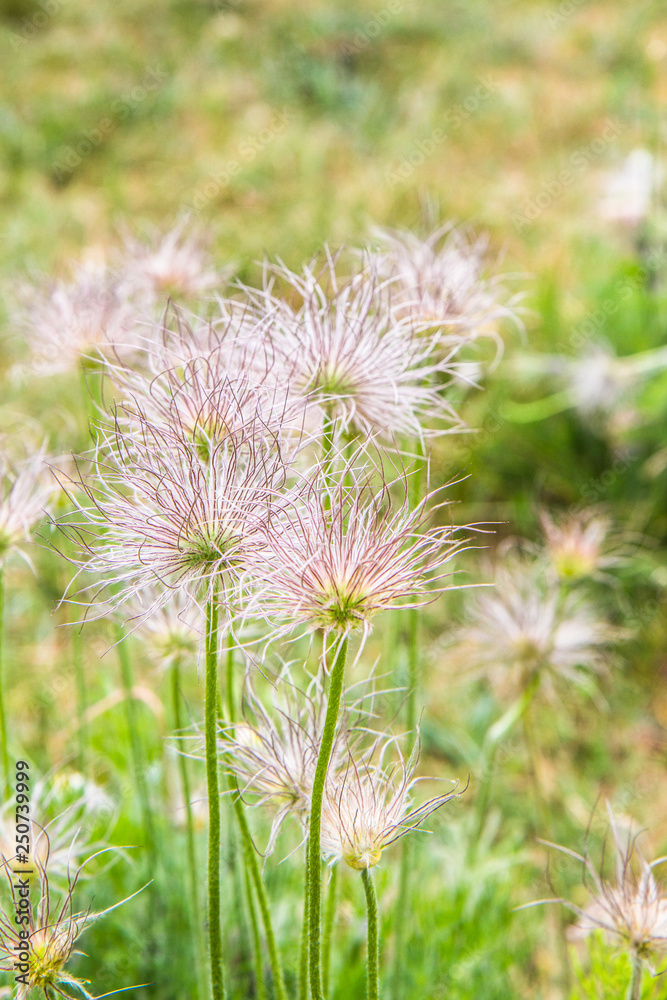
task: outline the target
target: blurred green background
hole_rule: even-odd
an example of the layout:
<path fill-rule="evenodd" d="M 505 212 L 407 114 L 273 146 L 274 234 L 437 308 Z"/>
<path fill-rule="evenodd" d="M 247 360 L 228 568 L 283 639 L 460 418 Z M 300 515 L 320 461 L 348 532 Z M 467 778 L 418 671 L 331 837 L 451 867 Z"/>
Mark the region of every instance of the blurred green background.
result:
<path fill-rule="evenodd" d="M 643 533 L 650 544 L 624 573 L 606 607 L 613 621 L 633 626 L 603 703 L 576 704 L 541 718 L 546 760 L 567 807 L 558 817 L 560 841 L 576 846 L 601 790 L 649 827 L 655 854 L 667 844 L 665 593 L 667 379 L 659 372 L 632 398 L 632 422 L 589 421 L 572 406 L 542 419 L 523 408 L 548 396 L 555 386 L 542 374 L 520 377 L 522 357 L 539 351 L 574 358 L 591 331 L 622 357 L 665 343 L 667 308 L 661 267 L 647 269 L 646 246 L 664 253 L 659 204 L 642 234 L 604 218 L 599 206 L 606 176 L 638 146 L 659 156 L 666 138 L 667 12 L 661 3 L 519 0 L 390 0 L 383 4 L 289 0 L 149 3 L 126 0 L 0 0 L 0 278 L 5 304 L 0 344 L 2 428 L 15 431 L 25 418 L 50 431 L 52 448 L 71 448 L 73 421 L 84 441 L 86 418 L 64 381 L 36 382 L 12 378 L 13 365 L 26 354 L 8 313 L 25 274 L 64 274 L 69 260 L 83 252 L 94 259 L 117 241 L 118 226 L 171 225 L 184 209 L 211 232 L 215 257 L 252 283 L 265 253 L 296 267 L 328 241 L 336 245 L 363 241 L 373 225 L 422 227 L 427 213 L 486 232 L 499 270 L 517 274 L 511 288 L 525 291 L 524 334 L 508 327 L 505 359 L 462 408 L 477 435 L 440 440 L 433 458 L 437 480 L 466 476 L 453 490 L 456 521 L 498 521 L 497 536 L 536 537 L 539 504 L 557 511 L 594 502 L 605 504 L 621 527 Z M 512 907 L 550 892 L 543 876 L 545 853 L 525 831 L 533 822 L 520 750 L 510 748 L 496 794 L 504 818 L 499 849 L 466 875 L 457 825 L 438 821 L 438 847 L 423 851 L 410 952 L 410 998 L 553 997 L 554 960 L 544 941 L 543 911 L 515 914 Z M 76 749 L 61 721 L 75 699 L 67 632 L 53 632 L 52 610 L 69 576 L 67 567 L 40 551 L 36 581 L 25 568 L 12 570 L 8 643 L 12 681 L 8 705 L 19 737 L 46 769 Z M 143 902 L 89 933 L 81 966 L 100 991 L 154 977 L 156 998 L 186 998 L 193 957 L 181 951 L 177 835 L 166 832 L 158 894 L 163 917 Z M 427 618 L 429 705 L 423 724 L 426 772 L 466 775 L 484 731 L 499 711 L 487 691 L 452 679 L 438 638 L 456 621 L 460 600 L 437 604 Z M 126 803 L 113 841 L 131 844 L 138 834 L 121 714 L 93 733 L 98 778 Z M 334 990 L 340 1000 L 362 993 L 363 914 L 358 894 L 345 883 Z M 86 652 L 91 694 L 102 699 L 119 686 L 113 653 L 99 661 L 111 638 L 95 627 Z M 619 997 L 613 951 L 603 949 L 573 988 L 575 998 Z M 149 756 L 152 794 L 161 794 L 161 722 L 148 701 L 140 721 Z M 101 903 L 136 889 L 144 874 L 125 876 L 114 866 L 116 886 L 95 885 Z M 295 911 L 286 901 L 277 916 L 278 931 L 296 947 Z M 267 871 L 272 898 L 280 899 L 292 876 L 288 865 Z M 391 932 L 391 891 L 388 897 L 385 933 Z M 198 681 L 193 676 L 188 694 L 196 704 Z M 659 980 L 645 996 L 665 994 Z M 156 684 L 141 662 L 147 687 Z"/>

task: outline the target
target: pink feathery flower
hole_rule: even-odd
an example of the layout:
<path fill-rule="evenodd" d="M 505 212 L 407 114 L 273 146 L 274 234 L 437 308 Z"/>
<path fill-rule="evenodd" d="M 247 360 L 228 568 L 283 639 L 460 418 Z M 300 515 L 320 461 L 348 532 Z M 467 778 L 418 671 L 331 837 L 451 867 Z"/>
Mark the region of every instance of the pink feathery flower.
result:
<path fill-rule="evenodd" d="M 153 424 L 139 410 L 100 435 L 91 475 L 71 484 L 84 494 L 80 500 L 71 489 L 70 494 L 76 509 L 57 523 L 81 548 L 80 569 L 102 580 L 85 588 L 109 592 L 113 607 L 157 584 L 161 595 L 142 617 L 146 617 L 177 588 L 182 588 L 194 599 L 209 592 L 219 581 L 225 589 L 228 604 L 241 581 L 256 543 L 263 540 L 279 506 L 279 491 L 285 482 L 286 471 L 279 448 L 263 426 L 252 423 L 212 445 L 205 462 L 188 436 L 177 433 L 176 428 Z"/>
<path fill-rule="evenodd" d="M 35 455 L 20 463 L 12 463 L 6 454 L 0 450 L 0 568 L 11 552 L 17 552 L 26 558 L 21 548 L 22 543 L 30 541 L 32 529 L 40 520 L 48 515 L 48 507 L 56 489 L 56 485 L 46 463 L 45 451 L 42 447 Z"/>
<path fill-rule="evenodd" d="M 111 848 L 106 848 L 95 853 L 84 862 L 73 875 L 68 874 L 67 890 L 55 894 L 50 884 L 46 865 L 36 858 L 32 860 L 37 872 L 34 896 L 29 907 L 25 908 L 16 879 L 23 869 L 16 867 L 15 857 L 0 859 L 7 881 L 8 899 L 0 909 L 0 971 L 16 976 L 18 967 L 21 979 L 17 979 L 17 1000 L 26 1000 L 40 993 L 47 998 L 56 993 L 68 1000 L 95 1000 L 87 990 L 88 981 L 76 978 L 65 967 L 74 953 L 75 943 L 87 927 L 138 894 L 136 893 L 100 912 L 75 911 L 73 899 L 76 887 L 85 865 Z M 19 924 L 16 917 L 20 913 L 25 919 Z"/>
<path fill-rule="evenodd" d="M 555 680 L 582 685 L 590 683 L 591 675 L 604 670 L 610 641 L 619 635 L 583 596 L 573 593 L 563 598 L 557 582 L 544 579 L 533 563 L 518 560 L 495 568 L 494 587 L 472 595 L 467 607 L 467 623 L 457 632 L 458 654 L 488 678 L 501 695 L 523 690 L 528 683 L 537 681 L 552 694 Z"/>
<path fill-rule="evenodd" d="M 120 365 L 109 369 L 111 376 L 125 396 L 124 408 L 129 412 L 139 407 L 149 421 L 166 427 L 173 426 L 178 434 L 188 436 L 206 457 L 215 445 L 252 423 L 264 426 L 266 432 L 280 438 L 282 443 L 298 447 L 304 424 L 304 406 L 299 399 L 289 399 L 288 386 L 278 383 L 262 322 L 254 322 L 239 309 L 219 323 L 189 322 L 181 310 L 172 310 L 173 323 L 169 326 L 163 323 L 156 336 L 150 339 L 146 349 L 144 370 Z"/>
<path fill-rule="evenodd" d="M 559 578 L 575 582 L 587 578 L 609 580 L 608 570 L 626 563 L 633 551 L 633 541 L 639 542 L 627 533 L 621 533 L 615 530 L 611 519 L 599 506 L 567 513 L 555 520 L 548 511 L 541 511 L 540 517 L 545 543 L 545 553 Z"/>
<path fill-rule="evenodd" d="M 129 294 L 146 297 L 150 301 L 164 300 L 168 297 L 197 297 L 226 282 L 231 273 L 231 267 L 219 272 L 214 268 L 207 249 L 208 240 L 202 232 L 193 229 L 187 216 L 183 216 L 168 232 L 163 233 L 154 227 L 147 241 L 138 240 L 127 232 L 124 237 L 124 252 L 121 261 L 122 281 Z"/>
<path fill-rule="evenodd" d="M 401 314 L 406 314 L 415 320 L 445 327 L 449 335 L 443 342 L 448 343 L 484 335 L 498 339 L 497 328 L 500 319 L 507 318 L 516 322 L 516 297 L 507 301 L 503 276 L 486 277 L 484 273 L 488 242 L 486 238 L 471 239 L 467 232 L 449 223 L 440 226 L 424 239 L 407 230 L 375 229 L 374 236 L 379 249 L 372 255 L 379 273 L 396 283 L 395 304 Z"/>
<path fill-rule="evenodd" d="M 412 806 L 411 791 L 420 779 L 414 776 L 418 758 L 416 751 L 407 762 L 403 759 L 393 738 L 388 738 L 380 749 L 378 763 L 373 763 L 368 754 L 360 760 L 356 760 L 352 752 L 348 753 L 346 764 L 328 777 L 322 814 L 322 855 L 332 864 L 342 860 L 355 870 L 368 869 L 378 864 L 385 849 L 409 832 L 418 828 L 424 820 L 459 793 L 455 790 L 435 797 L 418 806 Z M 389 750 L 398 753 L 398 759 L 388 765 L 383 762 Z"/>
<path fill-rule="evenodd" d="M 236 776 L 244 799 L 249 796 L 258 804 L 272 808 L 274 812 L 266 855 L 271 854 L 283 823 L 290 817 L 296 818 L 305 832 L 307 825 L 313 781 L 318 757 L 326 704 L 318 678 L 314 678 L 305 692 L 297 690 L 286 668 L 281 675 L 273 699 L 272 712 L 268 712 L 247 680 L 244 702 L 244 721 L 230 725 L 220 732 L 218 746 L 228 766 Z M 339 730 L 334 748 L 332 767 L 339 756 L 343 730 Z"/>
<path fill-rule="evenodd" d="M 113 352 L 120 353 L 134 346 L 133 333 L 134 313 L 126 298 L 122 295 L 115 280 L 103 265 L 76 265 L 71 282 L 55 281 L 44 291 L 26 289 L 21 293 L 25 302 L 20 324 L 32 352 L 35 372 L 46 375 L 74 371 L 80 368 L 98 364 Z"/>
<path fill-rule="evenodd" d="M 391 498 L 390 485 L 384 482 L 378 490 L 371 474 L 358 472 L 349 461 L 340 473 L 338 482 L 332 484 L 321 468 L 292 499 L 264 533 L 263 543 L 249 572 L 256 590 L 249 609 L 276 624 L 278 634 L 287 633 L 296 625 L 309 632 L 320 629 L 327 633 L 347 634 L 354 628 L 369 632 L 372 620 L 381 610 L 422 606 L 437 594 L 430 584 L 445 577 L 445 566 L 466 541 L 458 536 L 458 527 L 423 527 L 429 515 L 427 505 L 433 494 L 423 500 L 414 510 L 410 508 L 406 478 L 399 481 L 405 493 L 399 505 Z"/>
<path fill-rule="evenodd" d="M 160 669 L 164 670 L 183 661 L 196 662 L 201 642 L 201 616 L 186 591 L 177 588 L 171 592 L 167 603 L 163 603 L 159 587 L 155 586 L 141 591 L 130 603 L 128 610 L 130 618 L 142 621 L 138 631 L 138 636 L 147 651 L 150 658 Z M 147 609 L 156 608 L 149 618 L 143 618 Z"/>
<path fill-rule="evenodd" d="M 301 395 L 320 415 L 320 419 L 334 422 L 337 433 L 393 438 L 400 434 L 420 438 L 434 431 L 433 424 L 442 420 L 457 427 L 461 422 L 443 394 L 444 381 L 455 374 L 455 364 L 435 350 L 440 340 L 438 331 L 415 330 L 414 318 L 398 316 L 392 306 L 392 282 L 383 281 L 370 259 L 351 277 L 341 284 L 336 274 L 337 257 L 326 250 L 326 261 L 320 269 L 315 262 L 304 266 L 300 275 L 283 266 L 269 269 L 271 273 L 287 286 L 293 297 L 290 303 L 274 295 L 273 280 L 266 280 L 263 291 L 244 289 L 251 304 L 270 321 L 268 331 L 273 352 L 293 392 Z"/>
<path fill-rule="evenodd" d="M 604 851 L 599 871 L 593 863 L 587 849 L 583 855 L 556 844 L 545 842 L 547 846 L 566 854 L 583 865 L 584 884 L 590 896 L 590 903 L 582 908 L 565 899 L 556 899 L 577 915 L 578 921 L 570 930 L 572 938 L 584 937 L 598 930 L 620 945 L 653 972 L 652 957 L 667 951 L 667 896 L 663 887 L 656 880 L 653 869 L 665 862 L 667 858 L 661 857 L 649 864 L 636 847 L 637 835 L 633 836 L 631 830 L 622 832 L 609 804 L 607 806 L 613 841 L 614 878 L 610 878 L 606 872 Z"/>

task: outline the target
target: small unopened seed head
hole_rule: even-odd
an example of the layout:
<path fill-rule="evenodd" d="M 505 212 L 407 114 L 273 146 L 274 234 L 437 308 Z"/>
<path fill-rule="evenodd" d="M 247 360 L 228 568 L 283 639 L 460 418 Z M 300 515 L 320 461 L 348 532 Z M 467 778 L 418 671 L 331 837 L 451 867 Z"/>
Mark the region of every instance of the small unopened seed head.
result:
<path fill-rule="evenodd" d="M 369 758 L 373 756 L 373 748 L 367 759 L 355 760 L 350 750 L 344 771 L 340 768 L 330 778 L 326 787 L 322 813 L 322 854 L 332 864 L 341 859 L 354 870 L 362 871 L 375 866 L 380 862 L 384 850 L 407 833 L 419 827 L 424 820 L 457 794 L 455 791 L 438 796 L 412 809 L 410 792 L 420 779 L 414 777 L 418 758 L 416 751 L 407 763 L 401 758 L 388 766 L 383 763 L 384 756 L 395 747 L 395 741 L 389 738 L 380 749 L 378 764 L 371 763 Z"/>
<path fill-rule="evenodd" d="M 570 932 L 573 937 L 584 937 L 599 929 L 652 970 L 654 957 L 667 949 L 667 894 L 655 878 L 654 868 L 665 862 L 666 858 L 660 858 L 651 863 L 647 862 L 636 846 L 637 835 L 633 836 L 631 829 L 621 831 L 609 804 L 608 811 L 613 841 L 615 877 L 610 879 L 605 870 L 604 858 L 599 870 L 594 866 L 588 853 L 580 855 L 569 849 L 555 844 L 547 844 L 582 863 L 585 883 L 591 898 L 589 904 L 582 908 L 564 899 L 559 901 L 578 916 L 578 920 Z"/>
<path fill-rule="evenodd" d="M 60 929 L 57 924 L 55 927 L 47 927 L 34 931 L 30 939 L 30 966 L 29 977 L 30 985 L 44 989 L 48 986 L 55 986 L 61 977 L 62 969 L 69 959 L 73 948 L 75 934 L 72 928 Z"/>

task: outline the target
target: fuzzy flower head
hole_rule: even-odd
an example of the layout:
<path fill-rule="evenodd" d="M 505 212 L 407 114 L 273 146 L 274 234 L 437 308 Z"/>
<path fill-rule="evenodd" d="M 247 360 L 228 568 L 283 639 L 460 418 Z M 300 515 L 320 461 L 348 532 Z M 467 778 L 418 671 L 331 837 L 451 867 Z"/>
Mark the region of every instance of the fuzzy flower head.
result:
<path fill-rule="evenodd" d="M 103 265 L 78 265 L 70 282 L 57 281 L 44 293 L 26 290 L 23 295 L 27 302 L 21 324 L 34 358 L 34 369 L 41 374 L 50 375 L 98 365 L 104 357 L 132 346 L 133 309 Z"/>
<path fill-rule="evenodd" d="M 610 879 L 606 871 L 604 852 L 600 869 L 596 869 L 587 851 L 582 855 L 555 844 L 547 844 L 582 863 L 584 883 L 591 898 L 589 905 L 582 908 L 566 900 L 559 900 L 579 918 L 570 932 L 574 938 L 586 936 L 597 930 L 601 930 L 652 969 L 652 958 L 667 949 L 667 894 L 655 878 L 654 869 L 667 859 L 661 857 L 649 864 L 636 847 L 637 835 L 633 836 L 631 830 L 622 830 L 608 805 L 610 825 L 612 836 L 614 877 Z"/>
<path fill-rule="evenodd" d="M 421 606 L 434 596 L 428 580 L 440 581 L 445 575 L 445 566 L 465 542 L 457 534 L 459 529 L 446 527 L 426 528 L 428 496 L 414 510 L 410 510 L 406 481 L 402 481 L 404 500 L 397 505 L 386 482 L 378 489 L 371 478 L 347 463 L 333 486 L 321 469 L 266 533 L 258 564 L 250 570 L 257 590 L 252 610 L 280 623 L 277 631 L 289 632 L 295 625 L 310 633 L 317 630 L 344 635 L 357 628 L 367 633 L 375 616 L 382 610 Z"/>
<path fill-rule="evenodd" d="M 455 426 L 461 423 L 443 394 L 443 383 L 456 372 L 449 356 L 435 358 L 439 334 L 418 335 L 411 320 L 397 316 L 392 307 L 391 284 L 382 280 L 371 260 L 342 284 L 336 274 L 337 259 L 327 251 L 323 268 L 312 262 L 299 275 L 283 267 L 271 269 L 293 294 L 290 303 L 275 297 L 270 279 L 261 293 L 245 288 L 250 303 L 269 321 L 269 335 L 277 366 L 283 369 L 285 382 L 320 415 L 320 420 L 332 422 L 340 435 L 378 435 L 386 439 L 402 435 L 423 437 L 425 425 L 442 420 Z"/>
<path fill-rule="evenodd" d="M 172 229 L 165 233 L 154 230 L 148 241 L 143 242 L 126 233 L 124 240 L 124 253 L 122 263 L 124 282 L 131 294 L 137 294 L 151 301 L 164 300 L 169 297 L 197 297 L 209 291 L 229 276 L 229 270 L 223 274 L 214 269 L 208 253 L 206 238 L 190 226 L 188 218 L 184 216 Z"/>
<path fill-rule="evenodd" d="M 61 771 L 55 775 L 41 779 L 34 784 L 31 794 L 29 825 L 30 857 L 38 866 L 47 867 L 52 880 L 66 880 L 73 867 L 78 867 L 84 855 L 99 849 L 103 843 L 91 840 L 92 825 L 103 823 L 107 828 L 113 825 L 115 819 L 113 806 L 105 791 L 96 783 L 77 772 Z M 5 858 L 12 857 L 16 848 L 16 803 L 13 798 L 0 805 L 0 854 Z"/>
<path fill-rule="evenodd" d="M 263 323 L 252 323 L 240 308 L 219 325 L 189 322 L 181 311 L 172 310 L 174 321 L 171 328 L 163 324 L 155 337 L 149 339 L 146 351 L 146 372 L 120 365 L 110 371 L 125 397 L 124 408 L 129 412 L 139 409 L 147 419 L 166 428 L 173 425 L 179 435 L 188 437 L 205 463 L 213 450 L 226 439 L 244 433 L 244 429 L 252 421 L 286 445 L 288 440 L 297 448 L 303 424 L 303 403 L 289 399 L 288 387 L 279 383 L 275 377 L 273 359 L 267 344 Z"/>
<path fill-rule="evenodd" d="M 631 547 L 625 540 L 614 535 L 610 518 L 598 509 L 590 508 L 567 515 L 556 521 L 545 510 L 540 517 L 545 538 L 546 553 L 559 578 L 573 582 L 586 578 L 605 578 L 605 571 L 621 564 L 626 560 Z"/>
<path fill-rule="evenodd" d="M 207 593 L 219 582 L 234 590 L 243 575 L 256 539 L 261 537 L 278 504 L 277 493 L 286 476 L 281 456 L 272 439 L 266 440 L 263 428 L 246 424 L 243 435 L 229 437 L 212 448 L 208 463 L 202 462 L 190 439 L 162 426 L 154 425 L 138 412 L 125 427 L 116 420 L 114 436 L 108 433 L 99 442 L 92 478 L 72 484 L 84 494 L 86 503 L 71 492 L 76 511 L 59 520 L 59 526 L 81 546 L 79 566 L 104 582 L 90 587 L 111 588 L 115 606 L 157 584 L 164 604 L 174 589 L 184 588 L 191 597 Z M 155 606 L 142 615 L 147 618 Z"/>
<path fill-rule="evenodd" d="M 142 591 L 130 604 L 128 609 L 130 617 L 142 621 L 137 633 L 151 659 L 162 669 L 184 662 L 196 662 L 200 645 L 201 616 L 186 593 L 178 588 L 171 592 L 167 603 L 162 603 L 157 587 L 152 587 L 146 592 Z M 145 611 L 150 608 L 157 608 L 148 618 L 144 618 Z"/>
<path fill-rule="evenodd" d="M 585 684 L 587 671 L 602 670 L 605 663 L 605 650 L 610 638 L 610 628 L 586 601 L 572 593 L 563 601 L 558 587 L 542 580 L 533 567 L 518 560 L 515 565 L 496 569 L 493 588 L 473 595 L 468 607 L 468 623 L 458 634 L 461 653 L 483 673 L 500 692 L 523 690 L 529 683 L 538 681 L 550 691 L 555 677 L 581 685 Z"/>
<path fill-rule="evenodd" d="M 7 884 L 6 902 L 0 909 L 0 970 L 15 975 L 18 986 L 17 1000 L 27 1000 L 37 991 L 49 1000 L 54 992 L 68 1000 L 82 997 L 86 1000 L 101 1000 L 92 997 L 86 988 L 87 982 L 75 978 L 67 972 L 66 965 L 75 952 L 74 946 L 86 927 L 127 900 L 98 913 L 74 911 L 73 897 L 83 866 L 69 879 L 67 890 L 55 899 L 45 866 L 37 864 L 39 898 L 36 904 L 22 895 L 16 881 L 21 874 L 13 872 L 10 859 L 2 858 Z M 21 922 L 17 923 L 16 913 L 20 914 Z M 92 861 L 96 854 L 87 860 Z"/>
<path fill-rule="evenodd" d="M 244 710 L 244 721 L 227 727 L 220 734 L 219 747 L 230 768 L 237 777 L 243 797 L 250 796 L 256 804 L 268 806 L 274 812 L 267 852 L 271 853 L 282 825 L 287 817 L 295 817 L 305 829 L 310 807 L 310 799 L 317 761 L 326 704 L 318 680 L 314 678 L 306 692 L 299 691 L 293 684 L 288 673 L 284 672 L 278 682 L 272 712 L 268 712 L 247 681 Z M 334 763 L 339 757 L 342 736 L 339 732 L 333 755 Z"/>
<path fill-rule="evenodd" d="M 45 458 L 45 451 L 42 449 L 22 463 L 12 463 L 4 452 L 0 451 L 0 568 L 11 553 L 15 551 L 21 552 L 22 543 L 30 541 L 32 528 L 48 513 L 48 505 L 54 493 L 56 484 L 49 472 Z"/>
<path fill-rule="evenodd" d="M 443 325 L 455 339 L 488 334 L 495 336 L 498 322 L 503 317 L 516 318 L 510 303 L 504 304 L 505 295 L 501 278 L 488 278 L 484 276 L 487 241 L 482 238 L 472 241 L 463 230 L 455 228 L 451 223 L 436 228 L 425 240 L 409 231 L 376 230 L 374 235 L 379 248 L 374 256 L 380 273 L 396 282 L 396 303 L 399 311 L 431 325 Z"/>
<path fill-rule="evenodd" d="M 378 764 L 367 757 L 358 762 L 350 752 L 343 770 L 328 779 L 322 814 L 322 851 L 324 858 L 332 864 L 343 859 L 348 866 L 356 870 L 365 870 L 378 864 L 385 849 L 412 830 L 417 829 L 424 820 L 458 793 L 453 791 L 436 797 L 416 807 L 412 807 L 411 791 L 419 780 L 414 775 L 418 756 L 416 751 L 407 762 L 401 758 L 387 765 L 384 758 L 396 750 L 395 740 L 389 738 L 380 749 Z"/>

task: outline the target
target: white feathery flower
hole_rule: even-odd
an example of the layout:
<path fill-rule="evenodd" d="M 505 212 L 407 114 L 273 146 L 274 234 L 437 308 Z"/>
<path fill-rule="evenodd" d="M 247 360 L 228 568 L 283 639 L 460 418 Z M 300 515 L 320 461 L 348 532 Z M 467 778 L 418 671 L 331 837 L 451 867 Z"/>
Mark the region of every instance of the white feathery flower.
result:
<path fill-rule="evenodd" d="M 147 419 L 164 427 L 174 426 L 178 435 L 188 435 L 199 448 L 206 460 L 211 449 L 231 434 L 235 435 L 251 422 L 264 426 L 266 432 L 298 448 L 304 422 L 304 407 L 301 401 L 288 399 L 288 386 L 278 384 L 263 322 L 253 322 L 239 310 L 222 324 L 189 323 L 181 311 L 175 311 L 173 329 L 162 324 L 157 337 L 152 338 L 146 351 L 147 373 L 123 365 L 108 370 L 125 395 L 124 409 L 129 412 L 139 407 Z"/>
<path fill-rule="evenodd" d="M 437 796 L 418 806 L 413 807 L 410 793 L 420 779 L 414 776 L 419 754 L 415 751 L 407 763 L 398 753 L 398 759 L 387 765 L 384 761 L 385 755 L 396 748 L 396 741 L 390 737 L 381 748 L 377 765 L 372 763 L 369 755 L 359 761 L 349 752 L 344 770 L 329 775 L 326 787 L 322 813 L 321 845 L 324 858 L 332 864 L 342 859 L 355 870 L 369 869 L 379 863 L 385 849 L 411 831 L 418 828 L 424 820 L 457 794 L 456 790 Z"/>
<path fill-rule="evenodd" d="M 437 228 L 424 239 L 409 231 L 375 229 L 374 236 L 379 249 L 373 256 L 381 274 L 396 283 L 395 301 L 398 309 L 415 320 L 445 327 L 452 342 L 488 334 L 496 339 L 499 319 L 508 318 L 516 322 L 515 299 L 505 302 L 504 278 L 499 276 L 488 278 L 484 275 L 488 241 L 484 238 L 471 239 L 466 232 L 449 222 Z"/>
<path fill-rule="evenodd" d="M 90 830 L 95 821 L 103 820 L 110 825 L 114 822 L 114 809 L 112 801 L 101 786 L 77 772 L 62 771 L 35 782 L 31 790 L 29 819 L 30 858 L 34 863 L 47 869 L 50 877 L 57 880 L 67 880 L 72 870 L 78 868 L 84 855 L 102 848 L 102 842 L 91 843 Z M 4 859 L 11 859 L 16 852 L 16 802 L 13 798 L 0 805 L 0 853 Z"/>
<path fill-rule="evenodd" d="M 45 292 L 24 289 L 21 296 L 26 301 L 20 323 L 33 356 L 34 370 L 45 375 L 74 371 L 81 368 L 98 365 L 113 352 L 122 353 L 127 349 L 134 350 L 134 312 L 104 265 L 81 264 L 74 267 L 73 276 L 70 282 L 56 281 Z"/>
<path fill-rule="evenodd" d="M 90 502 L 86 504 L 69 491 L 76 510 L 58 520 L 58 524 L 81 548 L 80 571 L 91 573 L 100 581 L 85 588 L 96 590 L 94 601 L 104 589 L 110 592 L 109 600 L 116 607 L 152 586 L 158 585 L 158 601 L 141 616 L 148 617 L 159 603 L 167 603 L 172 590 L 182 588 L 194 599 L 207 592 L 220 580 L 234 592 L 245 572 L 249 556 L 278 508 L 286 471 L 274 440 L 255 424 L 246 425 L 240 433 L 212 446 L 206 463 L 188 438 L 150 422 L 139 412 L 131 430 L 115 422 L 115 432 L 100 435 L 91 478 L 70 483 Z M 232 592 L 225 593 L 226 603 L 232 602 Z"/>
<path fill-rule="evenodd" d="M 176 589 L 171 592 L 167 603 L 161 603 L 161 597 L 157 587 L 151 587 L 146 591 L 142 589 L 130 603 L 127 610 L 131 619 L 142 621 L 137 633 L 152 660 L 160 667 L 165 669 L 184 660 L 196 661 L 201 641 L 201 615 L 186 592 Z M 157 608 L 148 618 L 144 618 L 145 611 L 153 608 Z"/>
<path fill-rule="evenodd" d="M 273 294 L 273 280 L 266 280 L 262 291 L 245 288 L 247 299 L 268 320 L 268 333 L 277 364 L 284 369 L 283 380 L 318 412 L 321 420 L 334 422 L 337 434 L 373 436 L 392 439 L 400 435 L 422 438 L 425 433 L 435 433 L 433 423 L 443 420 L 457 427 L 461 422 L 444 396 L 445 380 L 457 371 L 449 356 L 435 356 L 440 334 L 416 329 L 412 319 L 398 317 L 392 306 L 392 283 L 381 280 L 372 261 L 367 260 L 362 268 L 341 284 L 336 274 L 337 259 L 327 249 L 325 263 L 320 269 L 315 261 L 303 267 L 301 275 L 281 266 L 269 270 L 291 290 L 293 302 L 280 299 Z"/>
<path fill-rule="evenodd" d="M 427 509 L 433 493 L 411 510 L 406 479 L 399 481 L 405 495 L 400 505 L 391 500 L 390 485 L 385 482 L 378 489 L 371 475 L 361 473 L 348 461 L 333 485 L 321 469 L 291 500 L 269 528 L 249 573 L 256 589 L 250 605 L 250 612 L 263 615 L 276 624 L 278 635 L 300 626 L 308 633 L 320 629 L 327 633 L 345 634 L 357 628 L 369 632 L 372 620 L 382 610 L 415 607 L 428 603 L 439 591 L 430 584 L 443 579 L 446 565 L 466 542 L 454 527 L 423 527 L 431 512 Z"/>
<path fill-rule="evenodd" d="M 124 237 L 124 251 L 121 262 L 123 284 L 131 295 L 145 296 L 149 301 L 160 301 L 172 297 L 197 297 L 224 283 L 231 275 L 231 267 L 219 272 L 213 267 L 207 248 L 208 241 L 202 233 L 193 229 L 187 216 L 183 216 L 166 234 L 154 228 L 147 241 L 138 240 L 127 232 Z"/>
<path fill-rule="evenodd" d="M 43 517 L 48 516 L 48 507 L 56 489 L 57 485 L 50 473 L 46 461 L 46 453 L 43 447 L 35 455 L 20 463 L 10 463 L 7 455 L 0 451 L 0 568 L 12 552 L 17 551 L 25 557 L 21 550 L 22 543 L 30 540 L 32 529 Z"/>
<path fill-rule="evenodd" d="M 493 589 L 480 592 L 471 597 L 467 611 L 467 623 L 457 634 L 461 656 L 477 667 L 499 692 L 521 690 L 534 679 L 550 690 L 556 677 L 581 684 L 586 681 L 586 672 L 602 671 L 606 660 L 605 652 L 614 632 L 587 601 L 574 593 L 563 598 L 557 585 L 543 580 L 535 573 L 535 567 L 518 561 L 515 566 L 496 568 Z"/>
<path fill-rule="evenodd" d="M 584 937 L 597 930 L 602 931 L 653 971 L 652 959 L 667 949 L 667 896 L 662 886 L 656 881 L 653 869 L 665 862 L 664 856 L 648 863 L 636 846 L 637 835 L 633 836 L 631 828 L 622 832 L 609 804 L 607 804 L 614 851 L 614 879 L 607 876 L 604 853 L 599 871 L 593 864 L 587 848 L 583 856 L 563 846 L 550 843 L 546 844 L 582 863 L 584 883 L 591 897 L 589 906 L 580 907 L 564 899 L 559 901 L 578 916 L 578 921 L 571 930 L 572 938 Z"/>
<path fill-rule="evenodd" d="M 67 971 L 66 966 L 74 951 L 74 944 L 88 926 L 133 897 L 136 893 L 100 912 L 74 911 L 73 895 L 85 865 L 104 851 L 98 851 L 84 862 L 73 876 L 69 876 L 67 889 L 55 899 L 45 866 L 36 862 L 39 897 L 27 907 L 16 881 L 21 869 L 13 870 L 9 859 L 5 858 L 3 866 L 7 884 L 6 900 L 0 908 L 0 971 L 12 974 L 17 980 L 17 1000 L 27 1000 L 39 991 L 46 998 L 53 996 L 54 992 L 68 1000 L 101 1000 L 101 997 L 93 998 L 86 988 L 88 981 L 76 978 Z"/>
<path fill-rule="evenodd" d="M 541 512 L 540 518 L 545 538 L 545 548 L 547 556 L 560 578 L 572 581 L 588 578 L 606 579 L 606 570 L 624 564 L 632 550 L 629 538 L 614 534 L 611 518 L 598 508 L 589 508 L 568 514 L 556 520 L 546 511 Z"/>

